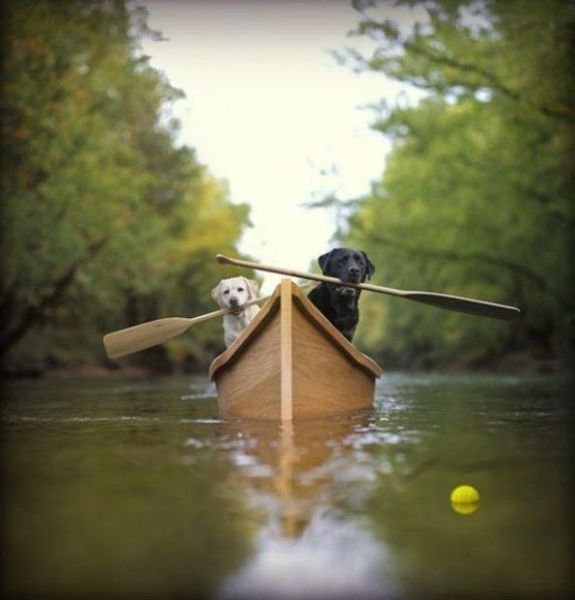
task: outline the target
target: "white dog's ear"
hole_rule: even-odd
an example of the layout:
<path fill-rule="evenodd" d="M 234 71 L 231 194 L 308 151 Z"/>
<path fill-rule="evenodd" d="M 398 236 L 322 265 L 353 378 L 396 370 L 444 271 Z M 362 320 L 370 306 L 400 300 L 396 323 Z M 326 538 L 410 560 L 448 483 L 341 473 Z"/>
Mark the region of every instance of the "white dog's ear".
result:
<path fill-rule="evenodd" d="M 213 300 L 219 305 L 220 295 L 221 282 L 212 290 L 211 295 Z"/>
<path fill-rule="evenodd" d="M 259 288 L 259 284 L 257 281 L 244 278 L 247 288 L 249 292 L 250 299 L 256 299 L 258 296 Z"/>

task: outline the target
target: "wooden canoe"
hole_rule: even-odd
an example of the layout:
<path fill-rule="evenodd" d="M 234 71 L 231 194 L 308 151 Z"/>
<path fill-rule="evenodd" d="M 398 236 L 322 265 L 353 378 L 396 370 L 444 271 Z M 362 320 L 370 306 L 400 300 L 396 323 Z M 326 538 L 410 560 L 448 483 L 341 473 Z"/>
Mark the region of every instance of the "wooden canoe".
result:
<path fill-rule="evenodd" d="M 295 420 L 316 418 L 358 411 L 372 406 L 376 379 L 383 373 L 379 365 L 362 353 L 339 332 L 289 279 L 284 279 L 258 314 L 232 345 L 211 363 L 209 374 L 216 386 L 220 416 L 227 418 L 243 417 L 270 420 Z"/>

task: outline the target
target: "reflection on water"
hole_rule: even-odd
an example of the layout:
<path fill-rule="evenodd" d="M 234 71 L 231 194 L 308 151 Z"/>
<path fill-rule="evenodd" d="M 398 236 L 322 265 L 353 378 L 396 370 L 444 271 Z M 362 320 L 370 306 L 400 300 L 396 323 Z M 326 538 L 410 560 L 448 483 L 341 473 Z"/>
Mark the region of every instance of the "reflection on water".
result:
<path fill-rule="evenodd" d="M 4 597 L 79 598 L 332 598 L 381 599 L 567 597 L 573 590 L 571 520 L 571 437 L 573 414 L 566 382 L 557 378 L 403 375 L 385 375 L 378 388 L 374 411 L 343 418 L 291 424 L 219 420 L 212 386 L 203 378 L 130 382 L 96 381 L 11 382 L 5 386 L 2 420 L 1 578 Z M 476 510 L 456 512 L 449 501 L 453 488 L 463 484 L 475 486 L 481 496 Z"/>
<path fill-rule="evenodd" d="M 381 571 L 386 559 L 383 545 L 365 528 L 352 521 L 342 520 L 328 514 L 315 513 L 303 531 L 296 537 L 285 536 L 273 527 L 261 532 L 257 541 L 254 557 L 224 583 L 221 598 L 342 598 L 369 598 L 384 597 L 383 590 L 389 590 L 390 586 Z"/>
<path fill-rule="evenodd" d="M 391 590 L 392 579 L 386 578 L 387 560 L 385 545 L 373 535 L 368 526 L 359 520 L 349 520 L 338 506 L 338 496 L 353 495 L 345 488 L 345 482 L 357 482 L 355 493 L 365 494 L 366 490 L 360 492 L 361 480 L 365 479 L 360 466 L 354 467 L 350 459 L 355 450 L 350 442 L 354 432 L 362 428 L 368 416 L 338 420 L 278 425 L 262 423 L 230 422 L 222 424 L 228 435 L 244 439 L 245 443 L 233 458 L 244 474 L 246 492 L 252 505 L 259 508 L 262 526 L 256 537 L 253 557 L 225 582 L 221 592 L 221 598 L 323 598 L 378 597 L 384 589 Z"/>

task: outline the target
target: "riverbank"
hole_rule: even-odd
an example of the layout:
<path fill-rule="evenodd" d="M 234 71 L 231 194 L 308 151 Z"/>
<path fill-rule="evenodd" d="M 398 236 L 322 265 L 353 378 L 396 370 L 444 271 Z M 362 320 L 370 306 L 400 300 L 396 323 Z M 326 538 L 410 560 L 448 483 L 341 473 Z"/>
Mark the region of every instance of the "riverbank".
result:
<path fill-rule="evenodd" d="M 122 365 L 111 362 L 104 364 L 88 363 L 64 365 L 18 365 L 8 366 L 0 370 L 1 379 L 34 378 L 79 378 L 92 379 L 131 378 L 129 379 L 168 377 L 178 375 L 197 375 L 207 373 L 208 366 L 191 369 L 162 369 L 144 366 Z M 386 361 L 379 361 L 385 371 L 428 372 L 460 373 L 465 372 L 484 373 L 543 374 L 566 374 L 571 372 L 571 365 L 552 358 L 535 358 L 527 353 L 516 353 L 495 358 L 474 365 L 464 364 L 454 364 L 436 365 L 422 369 L 420 365 L 411 368 L 407 365 L 398 366 Z"/>

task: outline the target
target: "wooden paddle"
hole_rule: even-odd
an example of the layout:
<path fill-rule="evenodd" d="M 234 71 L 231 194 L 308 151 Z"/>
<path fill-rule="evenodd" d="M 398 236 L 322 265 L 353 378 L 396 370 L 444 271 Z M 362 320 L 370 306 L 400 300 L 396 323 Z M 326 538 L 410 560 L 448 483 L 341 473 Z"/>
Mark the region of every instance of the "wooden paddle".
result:
<path fill-rule="evenodd" d="M 162 318 L 112 332 L 105 335 L 103 341 L 108 358 L 115 359 L 130 354 L 164 343 L 185 332 L 189 327 L 213 318 L 226 315 L 239 309 L 222 309 L 192 318 L 176 317 Z M 245 303 L 242 308 L 267 300 L 270 296 L 266 296 Z"/>
<path fill-rule="evenodd" d="M 361 283 L 357 284 L 344 282 L 336 278 L 322 275 L 269 266 L 231 258 L 218 254 L 216 259 L 220 264 L 224 264 L 281 274 L 301 278 L 334 284 L 340 287 L 346 287 L 380 293 L 395 296 L 446 309 L 484 317 L 506 320 L 517 318 L 521 313 L 520 308 L 480 300 L 438 293 L 419 291 L 408 291 Z"/>
<path fill-rule="evenodd" d="M 104 347 L 109 358 L 114 359 L 146 349 L 166 342 L 183 333 L 190 327 L 199 323 L 237 311 L 237 307 L 232 309 L 222 309 L 192 318 L 176 317 L 162 318 L 119 330 L 106 334 L 103 338 Z M 268 295 L 247 302 L 239 308 L 247 307 L 264 301 L 272 297 Z M 301 287 L 304 288 L 312 284 L 308 283 Z"/>

